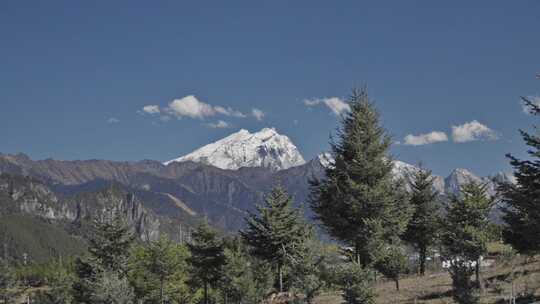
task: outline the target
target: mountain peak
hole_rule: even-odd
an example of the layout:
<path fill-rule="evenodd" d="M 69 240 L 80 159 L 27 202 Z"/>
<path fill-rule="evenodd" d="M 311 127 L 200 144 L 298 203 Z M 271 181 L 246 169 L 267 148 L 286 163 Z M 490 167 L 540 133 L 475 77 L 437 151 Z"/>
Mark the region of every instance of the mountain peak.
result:
<path fill-rule="evenodd" d="M 166 165 L 174 162 L 191 161 L 205 163 L 223 169 L 235 170 L 244 167 L 265 167 L 274 170 L 281 170 L 306 163 L 297 148 L 287 136 L 279 134 L 275 128 L 263 128 L 262 130 L 252 133 L 245 129 L 241 129 L 220 140 L 202 147 L 189 154 L 164 163 Z"/>

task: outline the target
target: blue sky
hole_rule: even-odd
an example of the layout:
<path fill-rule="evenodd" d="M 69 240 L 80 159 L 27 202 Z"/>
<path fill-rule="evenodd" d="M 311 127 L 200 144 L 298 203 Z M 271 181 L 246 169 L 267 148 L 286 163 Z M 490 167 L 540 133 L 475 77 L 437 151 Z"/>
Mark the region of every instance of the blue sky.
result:
<path fill-rule="evenodd" d="M 536 96 L 540 92 L 540 81 L 534 78 L 540 70 L 540 1 L 315 1 L 3 1 L 0 5 L 0 119 L 1 153 L 25 152 L 33 158 L 138 160 L 143 159 L 169 160 L 242 128 L 255 131 L 264 127 L 274 127 L 291 138 L 307 159 L 328 148 L 328 137 L 338 124 L 338 118 L 327 105 L 335 106 L 348 95 L 352 87 L 366 84 L 381 113 L 384 124 L 399 143 L 391 151 L 399 159 L 412 163 L 422 161 L 436 173 L 446 175 L 452 168 L 465 167 L 483 175 L 509 169 L 504 153 L 511 152 L 522 156 L 524 149 L 517 128 L 529 128 L 536 119 L 525 114 L 519 102 L 519 95 Z M 143 106 L 157 105 L 160 113 L 145 113 Z M 254 108 L 263 112 L 263 117 L 251 115 Z M 408 145 L 438 141 L 430 144 Z"/>

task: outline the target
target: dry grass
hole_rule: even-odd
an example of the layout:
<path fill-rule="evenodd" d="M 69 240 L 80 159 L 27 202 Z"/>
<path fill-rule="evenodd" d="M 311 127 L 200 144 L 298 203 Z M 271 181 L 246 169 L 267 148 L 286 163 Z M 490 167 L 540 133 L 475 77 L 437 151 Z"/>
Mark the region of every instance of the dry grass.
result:
<path fill-rule="evenodd" d="M 514 291 L 518 298 L 517 303 L 530 303 L 540 300 L 540 259 L 527 259 L 520 256 L 505 260 L 501 255 L 493 266 L 482 269 L 482 276 L 486 290 L 481 296 L 481 303 L 495 303 L 500 304 L 507 303 L 512 290 L 512 272 L 514 275 Z M 400 280 L 400 291 L 396 290 L 393 282 L 381 280 L 376 284 L 377 297 L 376 302 L 381 304 L 394 303 L 417 303 L 438 304 L 453 303 L 450 277 L 446 271 L 434 273 L 427 273 L 424 277 L 416 276 L 409 276 Z M 337 304 L 342 302 L 340 295 L 336 293 L 323 295 L 316 299 L 316 304 Z"/>

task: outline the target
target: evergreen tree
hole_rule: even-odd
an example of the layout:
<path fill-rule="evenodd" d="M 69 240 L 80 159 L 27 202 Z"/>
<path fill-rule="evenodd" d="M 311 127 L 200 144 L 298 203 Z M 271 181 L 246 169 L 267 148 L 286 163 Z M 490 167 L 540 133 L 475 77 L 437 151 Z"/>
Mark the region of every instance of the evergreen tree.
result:
<path fill-rule="evenodd" d="M 239 304 L 244 303 L 260 303 L 270 291 L 272 286 L 272 277 L 268 274 L 270 269 L 255 258 L 250 256 L 247 247 L 240 238 L 234 237 L 225 243 L 225 254 L 227 262 L 224 268 L 223 277 L 220 283 L 222 290 L 225 304 L 230 302 Z"/>
<path fill-rule="evenodd" d="M 53 266 L 56 267 L 51 275 L 47 277 L 47 284 L 50 288 L 41 294 L 42 298 L 36 302 L 42 303 L 61 304 L 69 304 L 74 303 L 73 296 L 71 289 L 74 282 L 75 278 L 73 271 L 73 267 L 72 263 L 63 264 L 61 260 L 57 263 L 54 263 Z"/>
<path fill-rule="evenodd" d="M 465 268 L 469 267 L 475 271 L 476 275 L 476 281 L 479 287 L 483 287 L 480 281 L 480 258 L 487 253 L 487 243 L 489 236 L 488 230 L 489 224 L 488 215 L 495 201 L 486 194 L 486 185 L 471 182 L 462 186 L 460 196 L 454 196 L 447 208 L 447 215 L 444 225 L 444 230 L 442 234 L 443 257 L 450 262 L 450 273 L 458 280 L 462 280 L 467 272 Z M 456 286 L 463 286 L 467 287 L 469 285 L 458 282 L 454 282 Z M 462 292 L 458 290 L 454 292 Z"/>
<path fill-rule="evenodd" d="M 393 246 L 384 249 L 384 253 L 382 253 L 380 258 L 376 261 L 375 268 L 386 277 L 394 281 L 395 282 L 396 290 L 400 291 L 399 281 L 400 275 L 406 271 L 407 267 L 407 258 L 405 254 L 401 248 L 397 246 Z"/>
<path fill-rule="evenodd" d="M 155 303 L 159 303 L 172 302 L 173 299 L 186 297 L 188 268 L 187 261 L 189 253 L 186 247 L 172 243 L 170 240 L 162 236 L 158 240 L 137 246 L 133 251 L 130 258 L 129 276 L 138 298 Z"/>
<path fill-rule="evenodd" d="M 363 267 L 358 262 L 350 262 L 338 266 L 337 273 L 338 280 L 337 284 L 341 286 L 344 304 L 375 304 L 375 295 L 371 286 L 371 282 L 373 275 L 372 271 Z"/>
<path fill-rule="evenodd" d="M 470 278 L 474 271 L 473 267 L 471 267 L 471 262 L 461 259 L 452 260 L 449 268 L 449 272 L 452 280 L 452 284 L 453 290 L 452 296 L 455 301 L 460 304 L 476 304 L 479 302 L 479 298 L 475 290 L 474 285 Z"/>
<path fill-rule="evenodd" d="M 431 175 L 431 171 L 421 168 L 409 173 L 408 182 L 411 191 L 410 200 L 410 204 L 413 209 L 413 213 L 402 239 L 409 243 L 418 251 L 419 257 L 419 269 L 422 276 L 425 274 L 425 267 L 426 259 L 429 248 L 435 244 L 440 226 L 440 212 L 439 203 L 437 199 L 438 193 L 433 188 L 434 177 Z"/>
<path fill-rule="evenodd" d="M 94 221 L 94 235 L 90 238 L 88 250 L 92 261 L 107 270 L 120 273 L 122 276 L 126 274 L 129 255 L 131 246 L 136 238 L 128 226 L 118 214 L 114 214 L 111 220 L 98 220 Z"/>
<path fill-rule="evenodd" d="M 134 304 L 134 294 L 133 289 L 129 283 L 127 277 L 117 272 L 110 269 L 103 269 L 98 272 L 95 279 L 91 283 L 92 297 L 91 303 L 102 304 Z"/>
<path fill-rule="evenodd" d="M 119 215 L 115 213 L 111 219 L 97 220 L 93 221 L 93 233 L 89 242 L 89 256 L 85 258 L 77 258 L 75 262 L 75 267 L 76 279 L 73 285 L 74 302 L 79 303 L 94 303 L 96 292 L 95 288 L 100 287 L 98 279 L 111 279 L 117 278 L 123 281 L 127 273 L 127 263 L 131 246 L 135 238 L 132 233 Z M 107 276 L 102 275 L 102 272 L 110 272 Z"/>
<path fill-rule="evenodd" d="M 317 241 L 314 237 L 310 237 L 302 245 L 302 250 L 299 250 L 298 256 L 290 261 L 292 288 L 300 294 L 304 294 L 304 301 L 309 304 L 311 304 L 316 296 L 331 282 L 331 269 L 328 263 L 328 257 L 322 244 Z"/>
<path fill-rule="evenodd" d="M 393 180 L 392 172 L 393 164 L 388 152 L 391 144 L 391 139 L 386 130 L 380 125 L 378 113 L 369 99 L 366 90 L 358 91 L 354 90 L 349 102 L 350 110 L 342 119 L 342 125 L 338 132 L 338 140 L 331 143 L 334 162 L 325 169 L 326 178 L 312 180 L 310 202 L 317 219 L 322 223 L 330 235 L 354 247 L 357 261 L 365 267 L 375 262 L 377 252 L 387 244 L 394 242 L 405 229 L 409 216 L 409 211 L 406 193 L 401 185 Z"/>
<path fill-rule="evenodd" d="M 277 271 L 279 286 L 279 291 L 283 292 L 283 269 L 289 258 L 297 256 L 300 246 L 307 236 L 308 231 L 307 226 L 300 211 L 292 207 L 293 199 L 280 187 L 276 187 L 265 197 L 265 206 L 257 206 L 258 214 L 251 214 L 246 220 L 247 224 L 247 228 L 239 233 L 250 247 L 252 254 L 262 259 L 267 261 L 276 267 Z"/>
<path fill-rule="evenodd" d="M 195 281 L 201 281 L 204 291 L 204 303 L 207 304 L 209 303 L 208 289 L 217 285 L 222 275 L 223 268 L 226 262 L 224 251 L 223 243 L 218 237 L 216 231 L 210 227 L 206 219 L 197 227 L 197 228 L 193 233 L 192 238 L 192 242 L 187 244 L 192 256 L 188 260 L 193 268 Z"/>
<path fill-rule="evenodd" d="M 517 184 L 507 183 L 503 183 L 499 185 L 498 189 L 504 203 L 506 203 L 506 208 L 503 209 L 504 213 L 503 218 L 506 224 L 503 234 L 504 240 L 513 246 L 517 251 L 527 254 L 534 254 L 540 252 L 540 137 L 536 128 L 535 134 L 531 134 L 523 130 L 520 130 L 521 135 L 526 144 L 531 148 L 527 151 L 531 159 L 527 160 L 521 160 L 507 153 L 510 163 L 514 168 L 514 175 L 517 181 Z M 540 109 L 537 104 L 527 98 L 522 97 L 525 104 L 530 109 L 530 113 L 537 116 L 540 115 Z"/>

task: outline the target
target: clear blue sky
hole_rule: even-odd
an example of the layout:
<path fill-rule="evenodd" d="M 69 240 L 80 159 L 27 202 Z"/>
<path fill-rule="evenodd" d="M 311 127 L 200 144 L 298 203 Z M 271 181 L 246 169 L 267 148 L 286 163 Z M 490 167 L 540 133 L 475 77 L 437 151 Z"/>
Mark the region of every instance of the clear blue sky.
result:
<path fill-rule="evenodd" d="M 337 125 L 338 119 L 323 103 L 309 107 L 303 101 L 333 97 L 346 98 L 353 86 L 366 84 L 380 111 L 385 125 L 399 143 L 392 151 L 397 158 L 412 163 L 422 161 L 436 173 L 445 175 L 454 167 L 466 167 L 481 175 L 509 169 L 503 154 L 510 152 L 523 156 L 524 147 L 517 132 L 517 128 L 528 128 L 536 119 L 523 113 L 518 96 L 540 94 L 540 81 L 534 78 L 540 70 L 540 1 L 306 1 L 235 1 L 3 1 L 0 5 L 0 151 L 5 153 L 24 152 L 33 158 L 138 160 L 143 159 L 169 160 L 242 128 L 252 131 L 268 126 L 288 135 L 308 159 L 327 149 L 328 136 Z M 176 115 L 169 104 L 190 95 L 212 108 L 202 117 Z M 489 129 L 482 129 L 467 142 L 455 142 L 451 127 L 475 121 Z M 404 136 L 426 134 L 432 131 L 444 132 L 449 140 L 425 145 L 405 145 Z M 145 105 L 158 105 L 161 114 L 149 114 L 142 111 Z M 266 113 L 261 121 L 250 115 L 254 107 Z M 231 128 L 212 128 L 220 119 Z M 243 112 L 247 117 L 235 117 L 233 111 Z M 233 109 L 218 112 L 215 105 Z M 165 116 L 173 118 L 166 122 L 159 119 Z"/>

